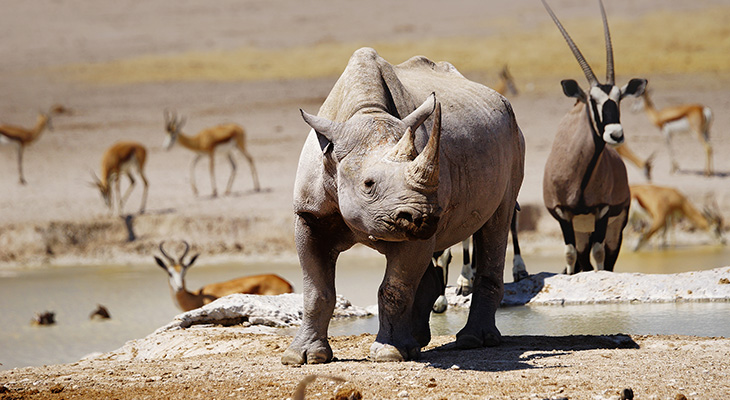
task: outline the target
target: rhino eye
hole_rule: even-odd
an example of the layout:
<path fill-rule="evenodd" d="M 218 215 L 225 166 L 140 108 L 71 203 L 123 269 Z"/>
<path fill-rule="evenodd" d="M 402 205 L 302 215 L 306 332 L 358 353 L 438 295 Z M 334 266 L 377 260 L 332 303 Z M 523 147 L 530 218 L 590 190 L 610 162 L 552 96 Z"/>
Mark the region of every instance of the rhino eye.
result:
<path fill-rule="evenodd" d="M 363 183 L 364 189 L 366 193 L 370 193 L 372 192 L 375 185 L 375 181 L 372 179 L 366 179 Z"/>

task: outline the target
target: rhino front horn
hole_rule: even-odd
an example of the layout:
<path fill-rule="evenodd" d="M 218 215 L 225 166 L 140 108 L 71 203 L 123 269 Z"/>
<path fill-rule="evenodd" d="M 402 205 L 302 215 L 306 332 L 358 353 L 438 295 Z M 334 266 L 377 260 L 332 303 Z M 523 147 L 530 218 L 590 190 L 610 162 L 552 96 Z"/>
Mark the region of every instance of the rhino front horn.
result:
<path fill-rule="evenodd" d="M 430 191 L 436 191 L 439 183 L 439 155 L 441 128 L 441 105 L 437 101 L 435 110 L 433 114 L 433 127 L 427 145 L 423 150 L 407 168 L 407 177 L 410 184 L 421 190 Z"/>

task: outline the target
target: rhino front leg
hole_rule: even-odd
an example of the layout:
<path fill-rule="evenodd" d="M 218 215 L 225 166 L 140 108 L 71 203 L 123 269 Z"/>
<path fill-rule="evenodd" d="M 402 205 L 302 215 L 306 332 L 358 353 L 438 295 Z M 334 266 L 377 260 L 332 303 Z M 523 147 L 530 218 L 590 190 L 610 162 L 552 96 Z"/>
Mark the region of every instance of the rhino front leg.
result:
<path fill-rule="evenodd" d="M 344 225 L 337 221 L 316 218 L 308 214 L 304 216 L 297 215 L 295 223 L 295 234 L 297 250 L 303 273 L 303 322 L 292 343 L 282 355 L 282 363 L 292 365 L 323 363 L 331 361 L 333 357 L 332 351 L 327 339 L 328 326 L 336 303 L 335 284 L 335 264 L 341 250 L 341 243 L 332 238 L 342 238 L 348 236 L 342 232 Z"/>
<path fill-rule="evenodd" d="M 507 240 L 514 202 L 504 202 L 490 219 L 473 236 L 473 242 L 474 252 L 472 261 L 476 266 L 473 294 L 469 315 L 466 325 L 457 335 L 456 345 L 460 348 L 474 348 L 499 345 L 501 341 L 501 335 L 495 324 L 495 315 L 503 296 L 504 289 L 503 278 Z"/>
<path fill-rule="evenodd" d="M 378 292 L 379 329 L 375 342 L 371 347 L 371 358 L 375 361 L 399 361 L 417 359 L 420 355 L 421 344 L 414 336 L 414 331 L 421 331 L 424 324 L 413 325 L 414 317 L 421 319 L 425 313 L 420 308 L 429 310 L 438 294 L 436 285 L 426 285 L 419 290 L 419 286 L 429 265 L 434 245 L 433 241 L 412 241 L 389 244 L 385 253 L 387 260 L 387 265 L 384 279 Z M 419 310 L 414 310 L 414 301 L 418 291 L 421 298 Z M 430 296 L 425 296 L 424 291 L 430 292 Z"/>

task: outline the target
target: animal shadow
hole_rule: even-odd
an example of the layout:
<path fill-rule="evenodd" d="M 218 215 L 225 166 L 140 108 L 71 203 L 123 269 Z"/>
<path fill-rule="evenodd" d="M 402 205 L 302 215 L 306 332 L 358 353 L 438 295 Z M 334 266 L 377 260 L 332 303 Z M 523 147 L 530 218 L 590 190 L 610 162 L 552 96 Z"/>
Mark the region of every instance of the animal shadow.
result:
<path fill-rule="evenodd" d="M 560 336 L 532 336 L 528 335 L 510 336 L 503 336 L 500 346 L 485 348 L 464 350 L 456 348 L 456 344 L 452 342 L 426 351 L 421 354 L 420 362 L 424 362 L 435 368 L 450 369 L 455 365 L 464 370 L 487 371 L 491 372 L 532 369 L 537 367 L 528 363 L 531 359 L 553 357 L 579 351 L 602 349 L 638 349 L 639 345 L 628 335 L 619 334 L 617 335 L 582 335 Z M 530 352 L 529 356 L 524 354 Z"/>

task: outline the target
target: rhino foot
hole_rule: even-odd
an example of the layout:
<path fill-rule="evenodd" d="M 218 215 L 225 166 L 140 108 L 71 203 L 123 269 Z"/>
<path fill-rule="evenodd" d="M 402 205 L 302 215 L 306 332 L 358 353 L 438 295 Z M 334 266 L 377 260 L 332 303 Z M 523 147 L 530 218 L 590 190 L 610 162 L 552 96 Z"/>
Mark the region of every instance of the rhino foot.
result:
<path fill-rule="evenodd" d="M 460 349 L 470 349 L 486 347 L 493 347 L 499 345 L 501 342 L 501 335 L 495 327 L 494 332 L 489 331 L 475 332 L 466 331 L 466 328 L 457 334 L 456 347 Z"/>
<path fill-rule="evenodd" d="M 409 350 L 401 350 L 392 345 L 375 342 L 371 347 L 370 352 L 370 360 L 377 362 L 397 362 L 411 360 L 415 360 L 420 358 L 420 348 L 413 348 Z"/>
<path fill-rule="evenodd" d="M 287 365 L 318 364 L 330 362 L 333 358 L 333 354 L 331 348 L 325 340 L 323 343 L 317 342 L 311 344 L 307 347 L 303 346 L 298 346 L 293 343 L 283 354 L 281 360 L 282 364 Z"/>

